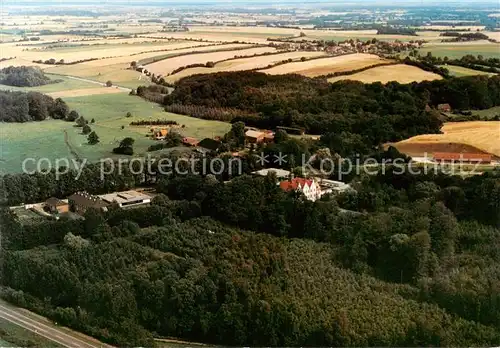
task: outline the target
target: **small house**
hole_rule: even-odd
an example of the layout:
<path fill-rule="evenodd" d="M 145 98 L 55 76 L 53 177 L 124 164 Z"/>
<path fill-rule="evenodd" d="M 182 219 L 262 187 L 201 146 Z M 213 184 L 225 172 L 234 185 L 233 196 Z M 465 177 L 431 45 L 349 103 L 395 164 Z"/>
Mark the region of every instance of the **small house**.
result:
<path fill-rule="evenodd" d="M 252 130 L 247 130 L 245 133 L 245 138 L 246 142 L 253 144 L 255 144 L 263 142 L 265 137 L 265 133 L 263 132 Z"/>
<path fill-rule="evenodd" d="M 441 112 L 451 112 L 452 110 L 451 106 L 449 105 L 451 104 L 445 103 L 443 104 L 438 104 L 437 109 Z"/>
<path fill-rule="evenodd" d="M 157 130 L 156 129 L 153 133 L 153 137 L 157 140 L 161 140 L 165 139 L 165 138 L 168 133 L 168 129 L 164 128 L 161 129 Z"/>
<path fill-rule="evenodd" d="M 199 142 L 196 138 L 188 137 L 184 137 L 182 141 L 183 144 L 187 146 L 193 147 L 198 146 Z"/>
<path fill-rule="evenodd" d="M 53 197 L 51 197 L 45 201 L 45 205 L 46 210 L 53 214 L 58 214 L 67 213 L 69 210 L 69 204 L 66 202 L 57 198 Z"/>

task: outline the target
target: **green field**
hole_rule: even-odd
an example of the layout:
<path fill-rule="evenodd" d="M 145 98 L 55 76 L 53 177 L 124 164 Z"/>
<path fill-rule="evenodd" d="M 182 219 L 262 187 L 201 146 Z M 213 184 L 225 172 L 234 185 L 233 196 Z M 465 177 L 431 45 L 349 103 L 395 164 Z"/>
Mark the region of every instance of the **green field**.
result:
<path fill-rule="evenodd" d="M 5 85 L 0 84 L 0 90 L 25 91 L 37 91 L 43 93 L 48 93 L 60 91 L 78 89 L 93 88 L 102 87 L 100 85 L 88 82 L 72 79 L 64 76 L 52 74 L 47 73 L 46 76 L 54 80 L 63 80 L 62 82 L 45 85 L 41 86 L 31 87 L 17 87 Z"/>
<path fill-rule="evenodd" d="M 442 65 L 439 67 L 443 67 L 449 70 L 451 76 L 460 77 L 466 76 L 485 75 L 489 75 L 491 76 L 496 74 L 471 69 L 458 66 L 450 65 Z"/>
<path fill-rule="evenodd" d="M 500 58 L 500 44 L 471 44 L 458 43 L 454 44 L 446 44 L 434 45 L 430 44 L 426 45 L 419 50 L 420 54 L 424 56 L 430 51 L 433 55 L 437 57 L 443 57 L 447 56 L 451 59 L 458 59 L 468 54 L 476 55 L 481 55 L 486 58 Z"/>
<path fill-rule="evenodd" d="M 0 318 L 0 347 L 62 347 L 54 342 L 21 327 Z"/>
<path fill-rule="evenodd" d="M 488 118 L 492 118 L 498 115 L 500 115 L 500 106 L 496 106 L 489 109 L 481 110 L 472 110 L 473 115 L 477 115 L 481 117 L 482 118 L 486 117 Z M 499 132 L 499 136 L 500 138 L 500 134 Z"/>
<path fill-rule="evenodd" d="M 199 139 L 225 134 L 230 128 L 230 123 L 202 120 L 186 116 L 167 113 L 158 105 L 124 93 L 119 94 L 97 95 L 69 98 L 65 99 L 71 109 L 75 109 L 88 120 L 95 119 L 95 124 L 89 124 L 100 138 L 100 143 L 96 145 L 88 145 L 86 136 L 81 134 L 81 129 L 68 122 L 57 120 L 48 120 L 40 122 L 18 123 L 0 123 L 1 148 L 0 159 L 0 174 L 22 171 L 22 163 L 24 159 L 31 158 L 38 160 L 42 158 L 48 158 L 54 166 L 54 160 L 59 158 L 78 159 L 87 159 L 90 163 L 106 157 L 117 158 L 111 152 L 125 136 L 135 138 L 134 150 L 137 155 L 144 155 L 148 147 L 158 142 L 146 136 L 150 127 L 142 126 L 129 126 L 130 122 L 147 119 L 165 119 L 174 120 L 185 127 L 178 130 L 182 135 L 194 137 Z M 131 112 L 133 116 L 129 118 L 125 117 L 127 112 Z M 28 164 L 27 170 L 37 169 Z"/>

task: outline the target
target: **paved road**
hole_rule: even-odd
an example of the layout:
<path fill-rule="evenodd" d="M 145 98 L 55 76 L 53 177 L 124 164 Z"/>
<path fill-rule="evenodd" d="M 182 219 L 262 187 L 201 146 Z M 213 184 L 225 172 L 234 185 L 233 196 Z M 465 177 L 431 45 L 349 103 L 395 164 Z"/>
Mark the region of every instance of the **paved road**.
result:
<path fill-rule="evenodd" d="M 0 301 L 0 317 L 27 330 L 31 331 L 64 347 L 73 348 L 86 348 L 113 347 L 99 342 L 89 337 L 85 340 L 83 335 L 78 335 L 69 331 L 65 331 L 51 323 L 41 320 L 37 320 L 36 317 L 27 316 L 25 311 L 21 309 Z"/>

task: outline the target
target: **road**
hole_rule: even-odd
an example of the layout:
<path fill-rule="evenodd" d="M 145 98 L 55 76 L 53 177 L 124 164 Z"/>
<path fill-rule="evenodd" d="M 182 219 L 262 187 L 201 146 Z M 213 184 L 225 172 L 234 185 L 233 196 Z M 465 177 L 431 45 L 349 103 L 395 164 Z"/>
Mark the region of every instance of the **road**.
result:
<path fill-rule="evenodd" d="M 65 328 L 59 327 L 47 320 L 37 316 L 25 310 L 6 303 L 6 302 L 0 300 L 0 318 L 1 318 L 54 342 L 64 347 L 73 348 L 97 348 L 102 347 L 111 348 L 112 346 L 102 343 L 92 338 Z"/>

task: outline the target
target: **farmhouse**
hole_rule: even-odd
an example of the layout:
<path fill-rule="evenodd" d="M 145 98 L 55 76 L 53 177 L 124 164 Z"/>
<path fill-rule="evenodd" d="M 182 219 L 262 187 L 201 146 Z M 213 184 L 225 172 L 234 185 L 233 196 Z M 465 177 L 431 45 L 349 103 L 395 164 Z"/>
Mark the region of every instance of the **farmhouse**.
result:
<path fill-rule="evenodd" d="M 51 197 L 45 201 L 44 207 L 51 213 L 59 213 L 57 214 L 67 213 L 69 210 L 69 204 L 66 202 L 57 198 L 53 197 Z"/>
<path fill-rule="evenodd" d="M 97 196 L 103 201 L 108 204 L 115 204 L 121 207 L 137 205 L 143 204 L 147 204 L 151 202 L 151 196 L 145 194 L 134 190 L 130 190 L 128 191 L 118 192 L 107 194 Z"/>
<path fill-rule="evenodd" d="M 153 133 L 154 138 L 157 140 L 161 140 L 165 139 L 166 135 L 168 134 L 168 130 L 165 128 L 161 128 L 163 129 L 155 130 Z"/>
<path fill-rule="evenodd" d="M 451 108 L 450 104 L 446 103 L 442 104 L 438 104 L 437 109 L 441 112 L 451 112 L 452 109 Z"/>
<path fill-rule="evenodd" d="M 438 152 L 440 153 L 434 153 L 433 157 L 434 161 L 439 162 L 450 162 L 471 163 L 475 163 L 490 164 L 492 160 L 492 155 L 488 154 L 466 153 L 444 153 Z"/>
<path fill-rule="evenodd" d="M 263 132 L 252 130 L 247 130 L 245 133 L 245 138 L 246 142 L 255 144 L 260 143 L 264 141 L 265 133 Z"/>
<path fill-rule="evenodd" d="M 187 146 L 191 146 L 193 147 L 198 146 L 199 142 L 196 138 L 188 137 L 184 137 L 182 141 L 183 144 Z"/>
<path fill-rule="evenodd" d="M 86 192 L 78 192 L 68 197 L 69 207 L 71 211 L 79 214 L 83 214 L 90 208 L 99 209 L 104 211 L 107 210 L 108 203 L 102 200 L 98 197 L 91 195 Z"/>
<path fill-rule="evenodd" d="M 308 200 L 314 201 L 320 198 L 323 194 L 319 185 L 314 179 L 294 178 L 290 180 L 280 182 L 280 188 L 287 192 L 294 191 L 302 193 Z"/>

